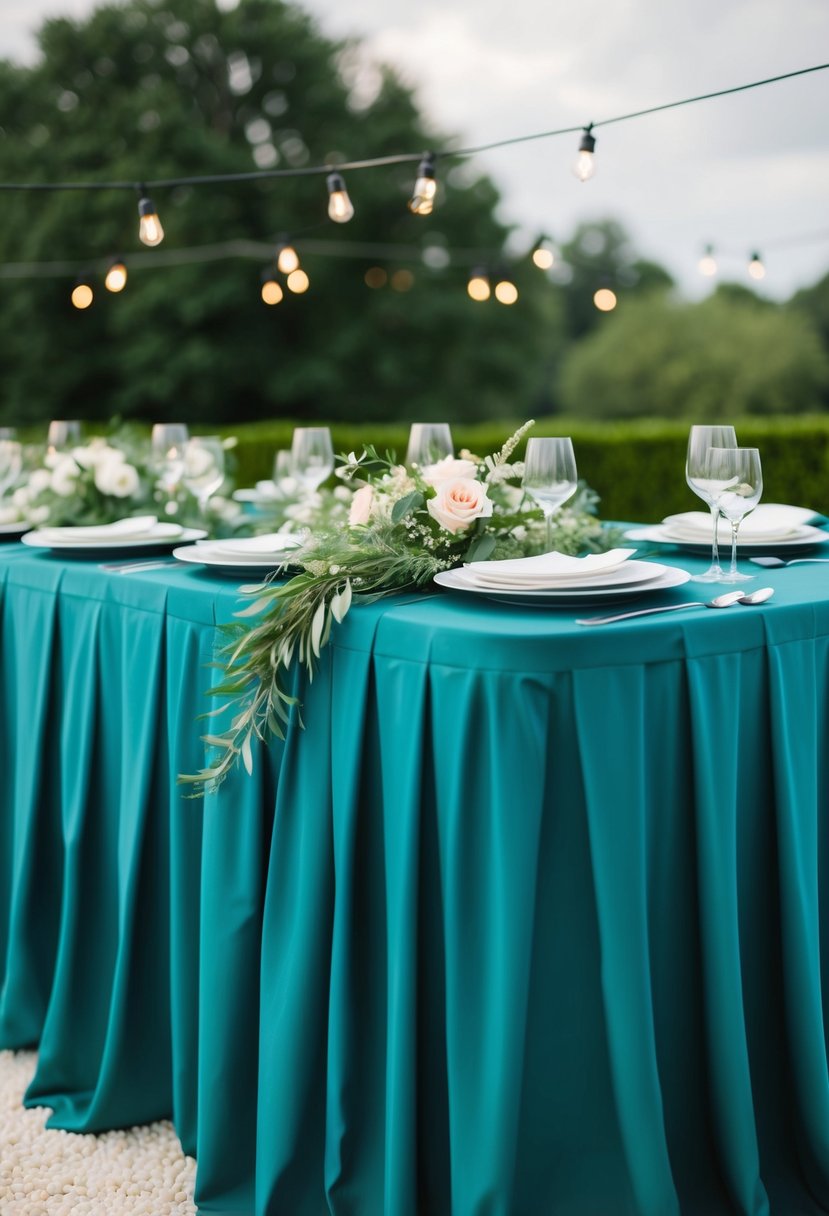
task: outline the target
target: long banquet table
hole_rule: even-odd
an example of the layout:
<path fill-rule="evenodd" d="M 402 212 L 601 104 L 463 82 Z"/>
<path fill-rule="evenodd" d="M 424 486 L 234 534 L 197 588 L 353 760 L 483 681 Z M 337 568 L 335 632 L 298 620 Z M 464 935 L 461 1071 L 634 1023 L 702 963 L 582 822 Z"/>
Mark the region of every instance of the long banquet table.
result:
<path fill-rule="evenodd" d="M 50 1125 L 87 1133 L 170 1116 L 186 1152 L 197 1157 L 197 1202 L 204 1213 L 289 1216 L 702 1216 L 829 1211 L 829 1078 L 825 1000 L 829 970 L 829 568 L 804 566 L 761 573 L 777 594 L 764 609 L 689 610 L 589 631 L 574 624 L 575 612 L 526 610 L 426 592 L 355 608 L 335 634 L 313 684 L 297 676 L 305 721 L 204 801 L 184 798 L 175 775 L 199 767 L 216 626 L 238 608 L 236 585 L 176 566 L 125 575 L 7 545 L 0 548 L 0 1048 L 39 1047 L 27 1105 L 51 1107 Z"/>

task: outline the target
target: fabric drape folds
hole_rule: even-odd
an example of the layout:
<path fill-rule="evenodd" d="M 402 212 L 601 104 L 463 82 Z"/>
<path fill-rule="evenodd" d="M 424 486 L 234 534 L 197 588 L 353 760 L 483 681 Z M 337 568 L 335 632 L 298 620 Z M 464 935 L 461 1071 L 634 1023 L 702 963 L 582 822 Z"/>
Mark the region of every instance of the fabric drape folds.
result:
<path fill-rule="evenodd" d="M 782 1216 L 829 1211 L 829 1066 L 827 1059 L 829 868 L 829 593 L 808 566 L 780 572 L 778 597 L 768 609 L 657 617 L 597 631 L 578 630 L 571 614 L 510 609 L 433 594 L 402 597 L 356 608 L 336 632 L 313 682 L 297 677 L 305 730 L 294 720 L 284 742 L 258 750 L 253 779 L 238 773 L 204 802 L 183 798 L 174 776 L 203 763 L 197 715 L 205 710 L 216 626 L 235 608 L 235 587 L 177 568 L 118 578 L 89 563 L 61 562 L 6 547 L 0 555 L 0 761 L 4 777 L 0 839 L 0 1047 L 39 1044 L 39 1063 L 26 1103 L 52 1107 L 51 1124 L 83 1132 L 171 1116 L 186 1152 L 196 1154 L 199 1210 L 260 1216 L 535 1216 L 541 1210 L 564 1216 Z"/>

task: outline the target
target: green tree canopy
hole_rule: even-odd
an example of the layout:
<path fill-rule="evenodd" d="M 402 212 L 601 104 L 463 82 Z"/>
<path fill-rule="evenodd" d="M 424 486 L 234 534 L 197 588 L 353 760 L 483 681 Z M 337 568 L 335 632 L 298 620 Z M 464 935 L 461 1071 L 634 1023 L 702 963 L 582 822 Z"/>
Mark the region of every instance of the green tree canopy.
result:
<path fill-rule="evenodd" d="M 780 414 L 818 410 L 829 383 L 829 358 L 814 327 L 790 309 L 774 306 L 758 307 L 756 302 L 715 296 L 696 304 L 678 302 L 661 293 L 645 299 L 624 303 L 589 337 L 570 350 L 562 368 L 561 391 L 564 409 L 578 415 L 608 418 L 629 418 L 646 415 L 715 420 L 751 414 Z"/>
<path fill-rule="evenodd" d="M 126 191 L 0 194 L 0 264 L 47 260 L 96 265 L 96 301 L 83 313 L 69 306 L 71 278 L 6 279 L 0 325 L 4 421 L 33 421 L 53 416 L 167 418 L 206 422 L 263 417 L 479 417 L 512 414 L 547 406 L 551 367 L 563 335 L 559 296 L 532 267 L 518 275 L 519 305 L 473 304 L 465 294 L 466 269 L 446 265 L 445 249 L 478 249 L 500 253 L 509 232 L 493 217 L 499 194 L 487 177 L 441 168 L 438 203 L 428 220 L 407 212 L 413 165 L 352 174 L 347 183 L 357 214 L 347 226 L 327 223 L 325 181 L 320 177 L 152 191 L 167 237 L 160 251 L 237 239 L 274 241 L 280 232 L 295 234 L 311 289 L 270 309 L 259 299 L 260 264 L 238 260 L 179 266 L 131 267 L 129 255 L 144 251 L 137 241 L 137 197 Z M 220 11 L 212 0 L 176 0 L 175 5 L 130 0 L 98 9 L 86 21 L 48 20 L 40 31 L 40 56 L 31 67 L 0 63 L 0 177 L 7 182 L 154 179 L 328 163 L 431 147 L 437 140 L 419 115 L 411 93 L 389 69 L 369 105 L 350 85 L 359 48 L 328 40 L 300 9 L 281 0 L 242 0 L 233 11 Z M 126 290 L 116 297 L 102 290 L 99 261 L 111 254 L 124 255 L 130 274 Z M 381 244 L 386 249 L 363 259 L 314 255 L 312 240 Z M 363 274 L 375 262 L 412 273 L 394 280 L 403 290 L 367 288 Z M 410 262 L 393 247 L 412 244 L 428 252 Z"/>

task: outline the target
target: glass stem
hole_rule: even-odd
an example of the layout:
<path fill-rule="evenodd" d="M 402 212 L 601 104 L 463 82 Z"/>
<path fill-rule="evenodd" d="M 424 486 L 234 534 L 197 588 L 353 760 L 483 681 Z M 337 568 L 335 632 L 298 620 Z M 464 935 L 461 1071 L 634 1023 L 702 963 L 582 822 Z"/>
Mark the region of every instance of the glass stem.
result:
<path fill-rule="evenodd" d="M 732 537 L 730 574 L 734 576 L 737 572 L 736 554 L 737 552 L 737 536 L 741 520 L 733 521 L 732 519 L 731 523 Z"/>
<path fill-rule="evenodd" d="M 719 509 L 716 503 L 711 503 L 712 525 L 713 530 L 712 535 L 712 545 L 711 568 L 713 570 L 719 569 L 720 564 L 719 560 L 718 541 L 718 531 Z"/>
<path fill-rule="evenodd" d="M 553 511 L 550 509 L 545 509 L 546 539 L 546 551 L 551 552 L 553 548 L 553 527 L 552 523 Z"/>

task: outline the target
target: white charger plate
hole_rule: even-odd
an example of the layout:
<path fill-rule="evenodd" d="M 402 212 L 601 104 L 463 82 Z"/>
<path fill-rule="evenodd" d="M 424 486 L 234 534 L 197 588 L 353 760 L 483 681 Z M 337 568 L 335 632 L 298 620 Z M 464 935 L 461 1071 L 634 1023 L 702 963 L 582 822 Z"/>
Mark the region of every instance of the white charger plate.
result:
<path fill-rule="evenodd" d="M 173 549 L 173 556 L 181 562 L 206 568 L 228 577 L 239 577 L 247 579 L 266 576 L 286 564 L 295 549 L 278 550 L 272 557 L 246 560 L 212 552 L 209 545 L 201 544 L 181 547 Z"/>
<path fill-rule="evenodd" d="M 738 534 L 737 554 L 747 552 L 785 555 L 795 552 L 806 551 L 829 542 L 829 532 L 809 525 L 804 525 L 801 534 L 795 539 L 772 541 L 741 541 Z M 690 554 L 709 556 L 711 552 L 711 541 L 688 541 L 675 539 L 666 534 L 666 529 L 661 525 L 655 525 L 627 530 L 624 535 L 626 539 L 637 542 L 646 542 L 651 545 L 677 549 Z M 720 543 L 720 552 L 730 552 L 730 542 Z"/>
<path fill-rule="evenodd" d="M 28 523 L 18 521 L 14 523 L 9 523 L 0 525 L 0 539 L 5 539 L 12 540 L 21 537 L 32 529 Z"/>
<path fill-rule="evenodd" d="M 650 580 L 626 585 L 586 587 L 580 589 L 510 590 L 498 590 L 476 584 L 460 569 L 441 572 L 434 576 L 434 582 L 442 587 L 495 600 L 502 603 L 522 606 L 553 607 L 585 606 L 595 603 L 611 603 L 641 597 L 682 585 L 691 579 L 691 573 L 675 567 L 657 567 L 663 572 Z"/>
<path fill-rule="evenodd" d="M 85 542 L 71 541 L 62 542 L 43 536 L 39 531 L 30 531 L 21 537 L 22 543 L 31 547 L 44 549 L 62 556 L 71 555 L 82 557 L 92 557 L 119 552 L 152 553 L 168 552 L 183 542 L 194 542 L 207 537 L 207 532 L 199 529 L 183 529 L 178 536 L 132 538 L 127 537 Z"/>

